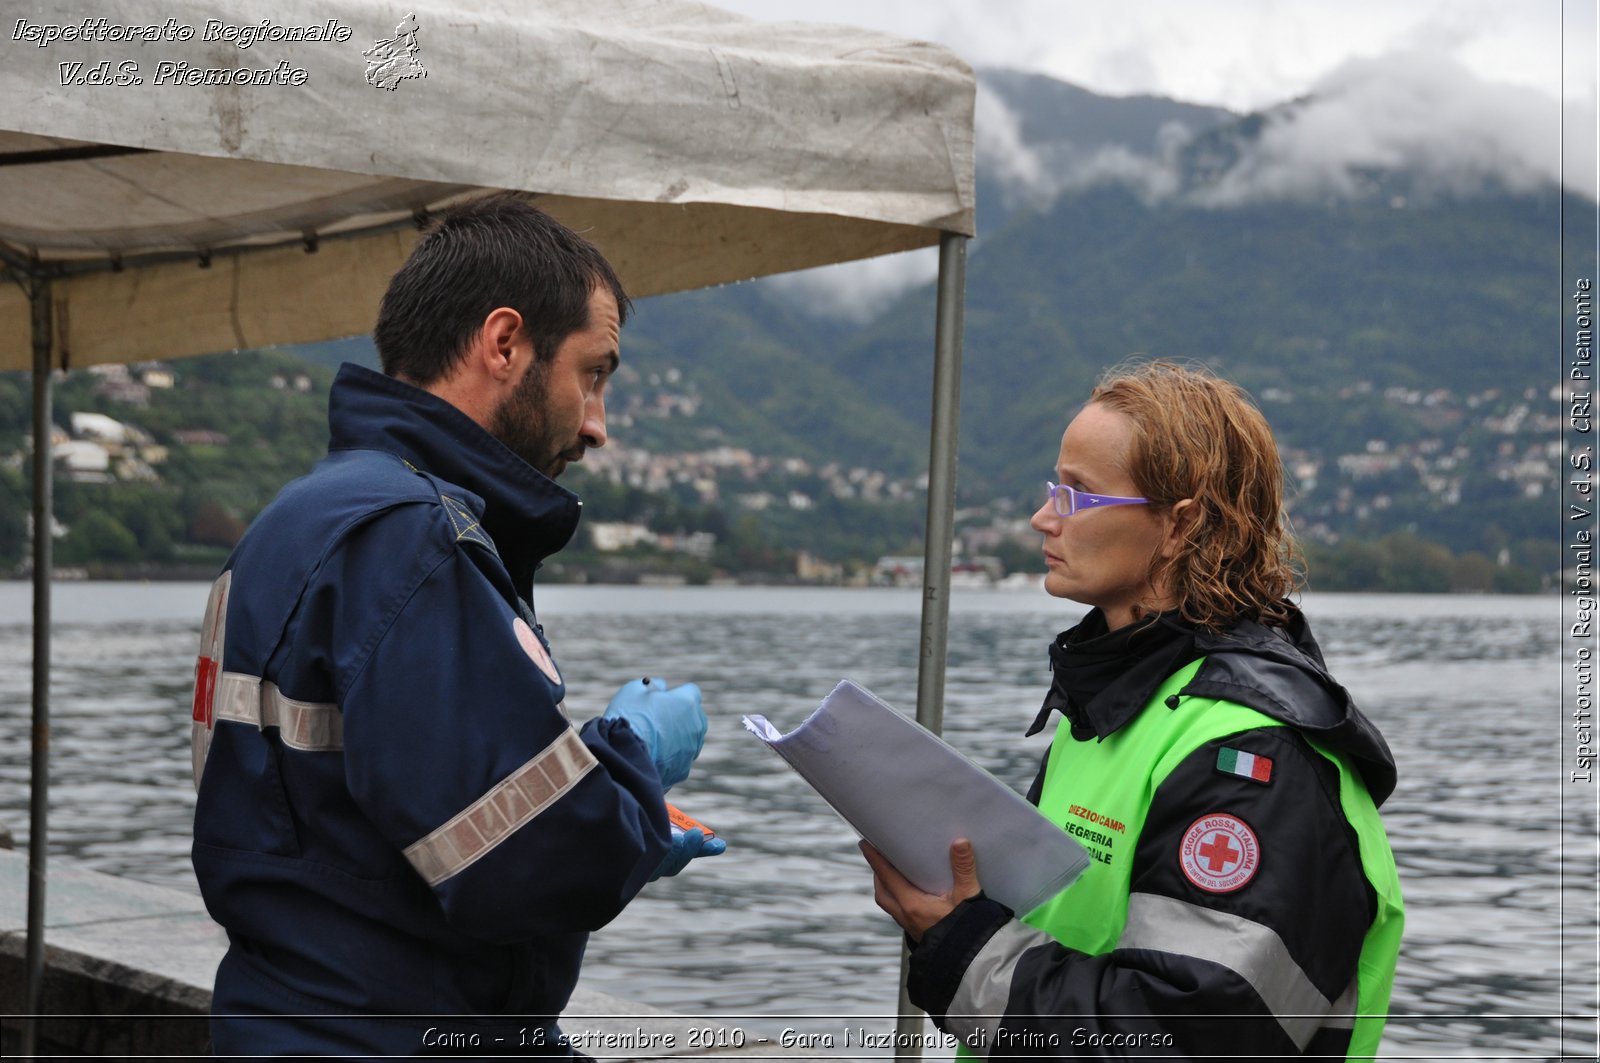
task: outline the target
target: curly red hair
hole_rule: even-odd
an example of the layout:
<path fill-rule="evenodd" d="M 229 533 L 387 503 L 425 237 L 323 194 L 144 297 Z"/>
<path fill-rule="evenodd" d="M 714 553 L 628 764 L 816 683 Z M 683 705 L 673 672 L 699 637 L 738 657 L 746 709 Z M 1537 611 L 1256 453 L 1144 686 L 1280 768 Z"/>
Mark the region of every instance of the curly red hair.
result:
<path fill-rule="evenodd" d="M 1103 376 L 1088 400 L 1128 416 L 1134 430 L 1128 469 L 1141 494 L 1159 511 L 1167 511 L 1184 499 L 1194 500 L 1186 512 L 1183 548 L 1154 562 L 1150 583 L 1167 589 L 1184 619 L 1208 630 L 1220 630 L 1239 618 L 1280 626 L 1289 622 L 1294 608 L 1287 597 L 1300 587 L 1299 556 L 1285 515 L 1283 466 L 1269 425 L 1243 389 L 1199 367 L 1186 367 L 1167 360 L 1116 366 Z"/>

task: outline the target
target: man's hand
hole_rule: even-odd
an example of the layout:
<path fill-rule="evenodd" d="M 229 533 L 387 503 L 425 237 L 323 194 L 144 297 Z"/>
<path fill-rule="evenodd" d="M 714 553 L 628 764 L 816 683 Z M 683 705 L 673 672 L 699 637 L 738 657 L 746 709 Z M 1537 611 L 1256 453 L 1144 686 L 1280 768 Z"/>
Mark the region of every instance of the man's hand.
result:
<path fill-rule="evenodd" d="M 693 859 L 718 855 L 727 849 L 725 841 L 719 837 L 706 838 L 704 832 L 697 827 L 684 832 L 675 828 L 672 831 L 673 844 L 662 863 L 652 875 L 650 881 L 663 877 L 675 876 L 685 868 Z"/>
<path fill-rule="evenodd" d="M 692 764 L 701 751 L 708 728 L 707 719 L 701 707 L 701 692 L 695 684 L 688 683 L 669 690 L 664 679 L 647 678 L 626 683 L 612 699 L 602 717 L 626 720 L 634 732 L 646 745 L 659 774 L 663 791 L 687 778 Z"/>
<path fill-rule="evenodd" d="M 981 893 L 974 852 L 969 840 L 962 838 L 951 844 L 950 855 L 953 884 L 950 890 L 940 895 L 926 893 L 911 883 L 877 850 L 863 839 L 859 845 L 874 874 L 875 902 L 915 941 L 919 942 L 926 931 L 949 914 L 958 904 Z"/>

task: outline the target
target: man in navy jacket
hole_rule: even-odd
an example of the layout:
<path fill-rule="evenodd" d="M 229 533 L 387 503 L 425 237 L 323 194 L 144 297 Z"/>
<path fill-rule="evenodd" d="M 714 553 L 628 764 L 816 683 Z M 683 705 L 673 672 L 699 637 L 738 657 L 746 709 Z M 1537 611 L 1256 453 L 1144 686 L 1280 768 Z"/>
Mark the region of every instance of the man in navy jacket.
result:
<path fill-rule="evenodd" d="M 208 602 L 194 696 L 195 870 L 209 910 L 230 936 L 214 989 L 212 1032 L 218 1054 L 407 1054 L 474 1046 L 567 1056 L 556 1021 L 576 981 L 587 933 L 611 921 L 646 882 L 722 845 L 670 831 L 663 791 L 686 776 L 707 729 L 697 687 L 633 680 L 601 717 L 575 728 L 564 709 L 565 682 L 532 605 L 535 568 L 572 538 L 581 504 L 553 478 L 606 439 L 604 398 L 629 300 L 599 251 L 520 197 L 500 194 L 457 207 L 425 234 L 386 292 L 374 334 L 384 373 L 345 365 L 331 390 L 329 455 L 262 512 L 230 557 Z"/>

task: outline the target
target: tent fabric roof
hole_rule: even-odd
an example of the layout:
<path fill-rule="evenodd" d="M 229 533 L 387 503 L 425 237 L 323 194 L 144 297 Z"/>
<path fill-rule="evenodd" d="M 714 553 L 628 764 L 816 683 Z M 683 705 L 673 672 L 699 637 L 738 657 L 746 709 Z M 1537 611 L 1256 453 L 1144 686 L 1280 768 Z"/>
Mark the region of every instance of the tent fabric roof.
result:
<path fill-rule="evenodd" d="M 524 189 L 606 251 L 634 296 L 681 290 L 929 245 L 943 232 L 973 233 L 973 74 L 941 47 L 841 27 L 759 23 L 684 0 L 408 0 L 409 11 L 366 0 L 282 0 L 267 23 L 241 21 L 226 0 L 109 0 L 69 17 L 51 0 L 22 0 L 9 11 L 0 70 L 0 250 L 9 271 L 54 271 L 55 358 L 78 366 L 319 339 L 368 331 L 384 284 L 412 245 L 420 216 L 487 188 Z M 28 302 L 17 284 L 0 285 L 0 330 L 26 337 Z M 26 344 L 0 346 L 0 370 L 28 365 Z M 392 68 L 417 74 L 386 89 L 370 83 Z M 301 84 L 188 84 L 257 77 Z M 141 83 L 93 85 L 96 71 Z M 122 40 L 145 26 L 164 40 Z"/>

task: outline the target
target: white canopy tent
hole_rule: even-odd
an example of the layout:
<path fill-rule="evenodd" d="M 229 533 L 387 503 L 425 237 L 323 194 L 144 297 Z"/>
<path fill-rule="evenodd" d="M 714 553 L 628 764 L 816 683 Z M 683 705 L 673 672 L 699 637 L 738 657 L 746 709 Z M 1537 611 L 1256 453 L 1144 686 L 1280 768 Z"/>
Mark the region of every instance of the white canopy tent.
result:
<path fill-rule="evenodd" d="M 392 39 L 403 10 L 364 0 L 297 0 L 271 4 L 270 32 L 330 29 L 347 40 L 207 42 L 205 36 L 261 28 L 223 0 L 115 0 L 68 19 L 68 4 L 22 0 L 0 62 L 0 237 L 19 259 L 12 267 L 53 274 L 53 365 L 165 358 L 367 332 L 383 285 L 410 247 L 413 214 L 480 187 L 528 190 L 603 248 L 634 296 L 672 292 L 934 244 L 942 233 L 973 232 L 973 79 L 967 67 L 945 49 L 862 31 L 760 23 L 680 0 L 418 1 L 404 47 L 421 74 L 381 90 L 366 79 L 379 40 Z M 194 29 L 191 41 L 48 40 L 45 33 L 102 36 L 142 27 Z M 26 334 L 27 298 L 10 286 L 0 298 L 3 335 Z M 181 76 L 234 80 L 264 72 L 303 80 L 303 85 L 176 85 Z M 66 84 L 99 71 L 106 77 L 140 77 L 142 85 Z M 7 347 L 0 368 L 27 368 L 27 357 Z"/>
<path fill-rule="evenodd" d="M 92 15 L 55 0 L 12 0 L 0 51 L 0 273 L 0 368 L 34 370 L 34 527 L 50 527 L 50 371 L 321 340 L 370 331 L 379 297 L 429 211 L 487 189 L 522 189 L 601 246 L 633 296 L 660 294 L 937 244 L 942 246 L 918 718 L 937 730 L 942 701 L 965 243 L 974 226 L 974 78 L 964 63 L 940 47 L 842 27 L 757 23 L 687 0 L 409 0 L 397 7 L 366 0 L 280 0 L 244 14 L 236 0 L 103 0 Z M 49 666 L 49 536 L 35 536 L 34 748 L 27 1009 L 36 1013 L 42 945 Z"/>

